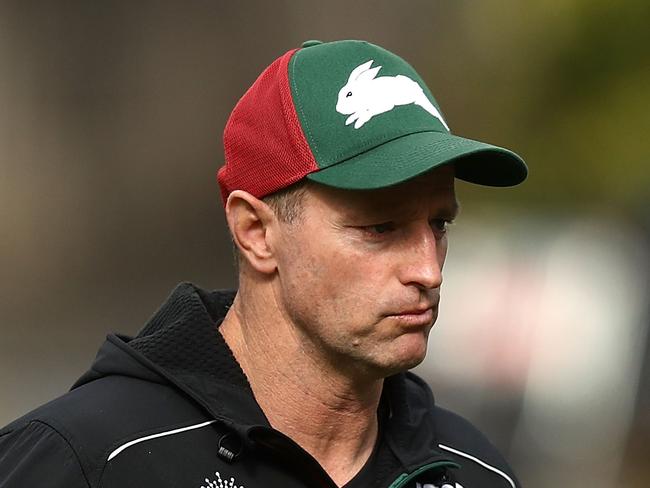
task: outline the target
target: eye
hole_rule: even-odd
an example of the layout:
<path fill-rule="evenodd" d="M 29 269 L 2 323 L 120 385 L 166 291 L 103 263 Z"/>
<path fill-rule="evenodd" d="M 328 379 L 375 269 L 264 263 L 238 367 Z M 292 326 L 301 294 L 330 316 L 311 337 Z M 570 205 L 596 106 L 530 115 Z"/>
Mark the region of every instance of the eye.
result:
<path fill-rule="evenodd" d="M 386 234 L 394 230 L 395 230 L 395 224 L 392 222 L 386 222 L 384 223 L 376 224 L 368 226 L 364 226 L 363 229 L 367 232 L 373 235 L 381 235 Z"/>
<path fill-rule="evenodd" d="M 352 97 L 352 92 L 350 91 L 346 94 L 346 98 L 350 97 L 351 95 Z"/>

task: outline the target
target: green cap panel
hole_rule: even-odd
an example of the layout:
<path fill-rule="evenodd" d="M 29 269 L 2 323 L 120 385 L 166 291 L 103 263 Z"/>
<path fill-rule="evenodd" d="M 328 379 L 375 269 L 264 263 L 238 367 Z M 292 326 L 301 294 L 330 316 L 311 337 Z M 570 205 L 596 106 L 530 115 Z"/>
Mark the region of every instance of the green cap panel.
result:
<path fill-rule="evenodd" d="M 382 48 L 363 41 L 339 41 L 322 44 L 312 43 L 295 53 L 289 64 L 289 79 L 295 107 L 306 138 L 320 168 L 325 168 L 358 155 L 377 146 L 408 134 L 429 131 L 448 133 L 443 117 L 434 98 L 423 81 L 411 66 L 399 57 Z"/>

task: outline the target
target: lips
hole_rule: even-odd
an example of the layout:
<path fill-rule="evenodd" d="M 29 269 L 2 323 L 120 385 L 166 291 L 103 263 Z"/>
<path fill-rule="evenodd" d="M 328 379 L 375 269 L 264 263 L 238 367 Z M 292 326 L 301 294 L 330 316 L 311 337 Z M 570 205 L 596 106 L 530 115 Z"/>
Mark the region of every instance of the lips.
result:
<path fill-rule="evenodd" d="M 432 325 L 437 315 L 436 313 L 439 302 L 439 295 L 437 294 L 429 299 L 432 299 L 426 303 L 421 303 L 416 306 L 404 308 L 395 312 L 387 314 L 387 317 L 394 319 L 405 325 L 414 327 Z"/>
<path fill-rule="evenodd" d="M 394 319 L 405 325 L 415 327 L 431 325 L 435 316 L 433 306 L 424 310 L 420 309 L 403 311 L 396 314 L 392 314 L 387 316 Z"/>

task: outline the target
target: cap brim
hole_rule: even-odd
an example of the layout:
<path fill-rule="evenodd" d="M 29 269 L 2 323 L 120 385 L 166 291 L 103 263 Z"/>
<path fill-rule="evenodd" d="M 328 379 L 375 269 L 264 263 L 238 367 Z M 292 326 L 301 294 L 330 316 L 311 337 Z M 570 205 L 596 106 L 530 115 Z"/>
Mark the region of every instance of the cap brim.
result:
<path fill-rule="evenodd" d="M 526 179 L 528 171 L 523 159 L 507 149 L 441 132 L 430 131 L 410 134 L 390 141 L 344 161 L 307 175 L 310 180 L 330 186 L 345 189 L 375 189 L 391 186 L 413 178 L 434 168 L 448 164 L 454 164 L 456 177 L 465 181 L 487 186 L 505 187 L 517 185 Z"/>

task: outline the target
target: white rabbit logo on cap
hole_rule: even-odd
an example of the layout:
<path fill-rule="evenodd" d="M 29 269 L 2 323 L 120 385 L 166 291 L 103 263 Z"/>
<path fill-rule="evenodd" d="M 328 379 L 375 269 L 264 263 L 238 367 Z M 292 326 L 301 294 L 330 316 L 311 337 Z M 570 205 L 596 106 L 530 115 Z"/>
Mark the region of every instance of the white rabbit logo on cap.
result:
<path fill-rule="evenodd" d="M 421 107 L 439 120 L 448 131 L 450 129 L 437 109 L 429 100 L 420 85 L 415 81 L 404 75 L 376 77 L 382 66 L 371 68 L 373 60 L 369 60 L 353 69 L 350 74 L 347 82 L 339 91 L 336 111 L 344 115 L 350 115 L 344 123 L 348 125 L 354 122 L 354 128 L 359 129 L 374 116 L 392 110 L 395 106 L 414 104 Z"/>

